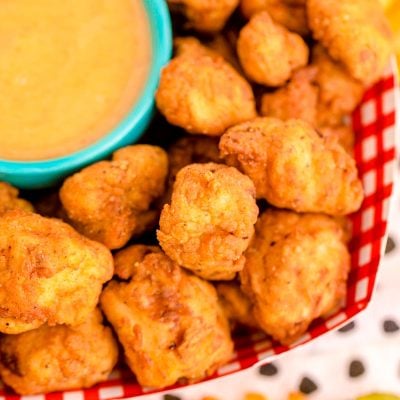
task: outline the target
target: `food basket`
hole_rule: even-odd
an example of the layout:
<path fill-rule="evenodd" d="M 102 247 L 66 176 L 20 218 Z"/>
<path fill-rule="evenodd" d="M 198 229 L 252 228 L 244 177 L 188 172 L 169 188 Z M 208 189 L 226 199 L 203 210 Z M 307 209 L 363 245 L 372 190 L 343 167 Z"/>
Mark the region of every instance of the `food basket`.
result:
<path fill-rule="evenodd" d="M 340 311 L 327 318 L 315 320 L 306 334 L 290 346 L 285 346 L 273 341 L 263 333 L 249 330 L 236 333 L 234 358 L 226 365 L 220 368 L 210 379 L 237 372 L 260 363 L 271 361 L 279 355 L 316 338 L 346 323 L 356 315 L 366 308 L 371 299 L 379 264 L 385 248 L 389 207 L 397 168 L 396 163 L 396 117 L 400 112 L 396 74 L 397 69 L 394 58 L 383 75 L 380 81 L 366 91 L 360 105 L 352 115 L 352 122 L 356 136 L 355 156 L 360 176 L 364 185 L 365 197 L 362 207 L 352 218 L 353 235 L 350 245 L 352 269 L 349 276 L 347 298 Z M 140 387 L 132 374 L 126 367 L 121 367 L 113 372 L 108 381 L 89 389 L 71 391 L 32 396 L 18 396 L 0 387 L 0 400 L 89 400 L 127 398 L 153 392 L 155 390 Z"/>

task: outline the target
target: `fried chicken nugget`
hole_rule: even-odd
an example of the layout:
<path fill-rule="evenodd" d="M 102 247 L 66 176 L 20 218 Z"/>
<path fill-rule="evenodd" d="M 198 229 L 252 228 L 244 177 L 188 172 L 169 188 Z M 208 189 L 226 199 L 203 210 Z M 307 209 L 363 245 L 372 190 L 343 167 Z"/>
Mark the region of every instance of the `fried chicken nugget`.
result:
<path fill-rule="evenodd" d="M 267 11 L 274 21 L 284 26 L 289 30 L 304 36 L 308 35 L 309 31 L 306 12 L 305 0 L 240 0 L 240 9 L 245 18 L 249 19 L 258 12 Z"/>
<path fill-rule="evenodd" d="M 212 162 L 217 163 L 221 162 L 218 145 L 218 140 L 214 138 L 202 136 L 191 136 L 187 137 L 184 137 L 177 141 L 168 150 L 170 170 L 170 184 L 174 183 L 178 172 L 184 167 L 193 163 L 205 163 Z"/>
<path fill-rule="evenodd" d="M 261 328 L 277 340 L 285 344 L 291 343 L 304 333 L 313 319 L 326 315 L 336 310 L 345 299 L 347 278 L 350 266 L 350 256 L 344 241 L 344 235 L 340 225 L 328 216 L 315 214 L 301 214 L 285 211 L 267 210 L 259 219 L 256 225 L 256 234 L 246 254 L 246 264 L 240 275 L 243 289 L 253 302 L 253 313 Z"/>
<path fill-rule="evenodd" d="M 228 361 L 232 355 L 233 345 L 230 336 L 228 322 L 218 302 L 216 291 L 211 284 L 182 269 L 158 249 L 141 246 L 133 246 L 115 254 L 116 273 L 123 271 L 121 279 L 130 279 L 126 282 L 111 281 L 101 295 L 101 305 L 108 319 L 114 328 L 124 349 L 127 362 L 141 385 L 160 388 L 174 384 L 179 380 L 195 381 L 210 375 L 221 365 Z"/>
<path fill-rule="evenodd" d="M 173 42 L 174 44 L 174 53 L 175 57 L 183 55 L 187 56 L 194 57 L 201 55 L 205 55 L 214 58 L 218 59 L 219 53 L 210 48 L 203 43 L 197 38 L 193 36 L 187 36 L 183 37 L 175 37 Z"/>
<path fill-rule="evenodd" d="M 233 327 L 234 328 L 237 323 L 243 325 L 250 327 L 258 328 L 259 326 L 252 313 L 252 305 L 249 298 L 244 294 L 240 287 L 240 285 L 235 282 L 228 282 L 226 283 L 217 283 L 216 288 L 219 300 L 225 314 Z"/>
<path fill-rule="evenodd" d="M 192 28 L 199 32 L 206 33 L 215 33 L 223 29 L 227 21 L 238 5 L 240 0 L 167 0 L 168 4 L 173 12 L 175 10 L 186 16 L 188 28 Z"/>
<path fill-rule="evenodd" d="M 143 261 L 146 255 L 156 253 L 163 253 L 159 246 L 152 246 L 146 245 L 136 244 L 128 247 L 114 254 L 114 266 L 115 264 L 114 274 L 120 278 L 124 280 L 128 280 L 134 275 L 136 270 L 137 264 Z"/>
<path fill-rule="evenodd" d="M 343 118 L 352 113 L 361 100 L 364 92 L 364 86 L 360 82 L 356 80 L 339 64 L 335 62 L 321 46 L 315 46 L 313 50 L 313 63 L 317 68 L 316 83 L 319 88 L 317 119 L 318 126 L 334 126 L 343 123 Z"/>
<path fill-rule="evenodd" d="M 33 206 L 27 201 L 18 197 L 19 195 L 19 190 L 11 185 L 5 182 L 0 181 L 0 215 L 4 214 L 6 211 L 11 210 L 19 209 L 27 211 L 33 211 Z"/>
<path fill-rule="evenodd" d="M 283 121 L 273 118 L 263 117 L 230 128 L 222 137 L 219 146 L 222 155 L 228 164 L 236 167 L 252 179 L 256 187 L 258 198 L 263 198 L 276 207 L 291 209 L 298 212 L 319 212 L 331 215 L 346 215 L 359 209 L 363 199 L 363 191 L 354 159 L 338 144 L 327 141 L 320 137 L 310 124 L 300 120 L 294 120 Z"/>
<path fill-rule="evenodd" d="M 316 82 L 317 69 L 314 67 L 305 67 L 294 72 L 290 81 L 284 86 L 271 93 L 264 94 L 261 98 L 260 114 L 263 116 L 275 117 L 284 120 L 293 119 L 301 119 L 313 125 L 316 125 L 319 89 Z"/>
<path fill-rule="evenodd" d="M 219 55 L 237 71 L 242 75 L 242 72 L 240 64 L 236 54 L 236 46 L 233 46 L 227 38 L 221 34 L 219 34 L 209 39 L 201 42 L 196 38 L 192 36 L 180 37 L 176 37 L 174 40 L 174 46 L 175 56 L 185 55 L 189 55 L 193 57 L 197 57 L 200 54 L 206 55 L 213 58 L 219 59 Z"/>
<path fill-rule="evenodd" d="M 364 89 L 362 84 L 351 77 L 341 65 L 333 61 L 321 46 L 315 46 L 313 53 L 313 62 L 311 66 L 299 70 L 294 73 L 291 80 L 283 87 L 274 92 L 263 95 L 261 102 L 261 115 L 275 117 L 286 120 L 292 118 L 302 119 L 318 127 L 342 125 L 344 117 L 352 113 L 361 100 Z"/>
<path fill-rule="evenodd" d="M 390 28 L 382 8 L 378 0 L 308 0 L 307 5 L 308 19 L 314 38 L 322 43 L 334 60 L 340 61 L 352 76 L 368 86 L 379 79 L 389 59 L 392 49 Z"/>
<path fill-rule="evenodd" d="M 156 95 L 157 107 L 170 123 L 178 126 L 193 134 L 203 134 L 211 136 L 220 136 L 229 127 L 237 123 L 245 121 L 256 116 L 255 101 L 251 86 L 226 60 L 215 52 L 204 46 L 193 37 L 190 41 L 185 40 L 185 46 L 178 46 L 178 54 L 162 71 L 159 85 Z"/>
<path fill-rule="evenodd" d="M 85 320 L 82 324 L 72 327 L 63 325 L 51 327 L 43 326 L 38 329 L 16 335 L 6 335 L 0 337 L 0 375 L 5 384 L 13 388 L 18 394 L 27 395 L 74 389 L 86 388 L 106 380 L 117 361 L 118 347 L 110 329 L 102 324 L 102 317 L 99 310 L 95 310 Z"/>
<path fill-rule="evenodd" d="M 298 34 L 289 32 L 285 27 L 274 22 L 268 12 L 264 11 L 253 16 L 240 32 L 237 47 L 238 56 L 244 71 L 249 78 L 257 83 L 268 86 L 279 86 L 284 84 L 291 76 L 293 71 L 307 64 L 309 53 L 308 47 L 302 38 Z"/>
<path fill-rule="evenodd" d="M 84 322 L 97 304 L 103 283 L 111 279 L 113 272 L 113 262 L 111 254 L 107 248 L 78 234 L 74 229 L 60 220 L 47 218 L 31 213 L 19 210 L 7 211 L 0 219 L 0 332 L 14 334 L 37 328 L 46 323 L 50 325 L 61 324 L 76 325 Z"/>
<path fill-rule="evenodd" d="M 325 91 L 323 85 L 319 86 L 317 77 L 317 70 L 314 66 L 299 69 L 295 72 L 290 82 L 273 93 L 264 94 L 261 99 L 261 107 L 260 111 L 261 115 L 265 116 L 278 118 L 283 120 L 296 119 L 300 119 L 309 123 L 317 128 L 317 131 L 327 142 L 340 144 L 350 155 L 353 155 L 355 140 L 354 132 L 350 126 L 343 122 L 346 112 L 350 112 L 357 105 L 358 97 L 352 97 L 352 92 L 347 90 L 337 96 L 334 93 L 336 89 L 330 90 L 330 84 L 327 85 L 327 91 Z M 332 96 L 328 95 L 329 91 Z"/>
<path fill-rule="evenodd" d="M 218 141 L 216 138 L 209 137 L 198 135 L 195 136 L 187 136 L 183 137 L 169 147 L 168 151 L 169 161 L 169 171 L 167 189 L 164 195 L 160 200 L 161 208 L 165 204 L 170 202 L 173 189 L 173 185 L 176 179 L 177 173 L 184 167 L 193 163 L 204 163 L 213 162 L 218 163 L 222 161 L 219 154 Z"/>
<path fill-rule="evenodd" d="M 110 249 L 116 249 L 125 245 L 133 235 L 143 233 L 156 219 L 159 213 L 149 209 L 152 202 L 163 194 L 168 170 L 168 158 L 166 152 L 157 146 L 145 145 L 133 145 L 121 149 L 115 152 L 111 161 L 100 161 L 88 167 L 66 179 L 60 191 L 60 198 L 68 217 L 75 228 L 84 235 L 105 245 Z"/>
<path fill-rule="evenodd" d="M 349 126 L 345 124 L 330 127 L 329 126 L 323 127 L 318 129 L 318 131 L 324 138 L 326 142 L 331 143 L 337 143 L 341 145 L 352 157 L 354 153 L 355 135 L 353 129 Z"/>
<path fill-rule="evenodd" d="M 171 259 L 203 278 L 213 280 L 229 280 L 234 278 L 235 274 L 243 268 L 244 262 L 243 253 L 246 249 L 254 232 L 254 226 L 258 213 L 258 208 L 255 201 L 255 189 L 251 180 L 234 168 L 219 164 L 208 163 L 206 164 L 192 164 L 181 169 L 177 175 L 172 194 L 171 203 L 164 205 L 160 219 L 160 228 L 157 232 L 157 237 L 162 248 Z"/>
<path fill-rule="evenodd" d="M 206 42 L 206 46 L 217 53 L 221 56 L 230 64 L 243 76 L 243 72 L 236 52 L 236 45 L 235 40 L 237 41 L 234 31 L 229 31 L 225 35 L 219 34 L 215 36 L 210 40 Z"/>

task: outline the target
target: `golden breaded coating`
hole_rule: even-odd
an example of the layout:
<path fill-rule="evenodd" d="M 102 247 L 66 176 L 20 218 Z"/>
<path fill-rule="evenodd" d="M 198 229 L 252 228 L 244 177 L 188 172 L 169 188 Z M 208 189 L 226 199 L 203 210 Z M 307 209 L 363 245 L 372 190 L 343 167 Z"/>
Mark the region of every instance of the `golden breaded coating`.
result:
<path fill-rule="evenodd" d="M 173 185 L 176 179 L 177 173 L 184 167 L 193 163 L 204 163 L 213 162 L 217 163 L 222 162 L 219 154 L 218 141 L 216 138 L 201 136 L 185 136 L 180 139 L 169 147 L 168 151 L 169 161 L 169 171 L 167 189 L 160 202 L 162 208 L 163 205 L 170 202 L 173 189 Z"/>
<path fill-rule="evenodd" d="M 50 325 L 61 324 L 76 325 L 84 322 L 97 304 L 103 283 L 111 279 L 113 272 L 113 262 L 111 254 L 107 248 L 78 234 L 74 229 L 60 220 L 47 218 L 31 213 L 19 210 L 6 212 L 0 219 L 0 290 L 0 332 L 14 334 L 37 328 L 46 323 Z"/>
<path fill-rule="evenodd" d="M 254 232 L 254 226 L 258 213 L 258 208 L 255 201 L 255 189 L 251 180 L 234 168 L 220 164 L 208 163 L 206 164 L 192 164 L 181 169 L 177 175 L 172 194 L 171 203 L 164 205 L 160 219 L 160 228 L 157 232 L 157 237 L 162 248 L 171 259 L 203 278 L 213 280 L 229 280 L 234 278 L 235 274 L 243 268 L 244 262 L 243 253 L 246 249 Z"/>
<path fill-rule="evenodd" d="M 353 130 L 350 126 L 343 124 L 339 125 L 330 127 L 328 126 L 319 128 L 318 131 L 324 138 L 326 142 L 335 143 L 340 144 L 352 157 L 354 153 L 355 136 Z"/>
<path fill-rule="evenodd" d="M 137 264 L 142 262 L 146 255 L 156 253 L 162 253 L 162 250 L 157 246 L 152 246 L 146 245 L 136 244 L 128 247 L 118 252 L 114 256 L 114 266 L 115 264 L 114 274 L 121 279 L 125 280 L 129 280 L 135 273 Z"/>
<path fill-rule="evenodd" d="M 205 55 L 217 59 L 219 58 L 219 53 L 210 48 L 202 43 L 199 39 L 193 36 L 185 36 L 183 37 L 175 37 L 173 42 L 174 44 L 174 54 L 176 57 L 179 56 L 186 55 L 184 56 L 196 57 L 200 55 Z"/>
<path fill-rule="evenodd" d="M 166 0 L 172 11 L 178 11 L 186 17 L 187 21 L 187 27 L 192 28 L 199 32 L 206 33 L 214 33 L 222 30 L 226 22 L 239 4 L 239 0 Z"/>
<path fill-rule="evenodd" d="M 219 34 L 215 36 L 210 40 L 206 42 L 206 46 L 217 53 L 221 56 L 230 64 L 241 74 L 243 73 L 239 60 L 236 53 L 236 45 L 233 44 L 231 38 L 228 38 L 228 36 L 233 36 L 235 32 L 229 32 L 224 35 Z"/>
<path fill-rule="evenodd" d="M 165 182 L 168 171 L 168 158 L 166 152 L 157 146 L 145 145 L 133 145 L 121 149 L 115 152 L 111 161 L 101 161 L 88 167 L 66 179 L 60 191 L 60 197 L 68 217 L 75 228 L 84 235 L 105 245 L 111 249 L 116 249 L 125 245 L 133 235 L 140 234 L 155 222 L 158 215 L 156 211 L 150 209 L 152 202 L 163 194 L 165 187 Z"/>
<path fill-rule="evenodd" d="M 218 34 L 201 43 L 197 38 L 192 36 L 178 37 L 174 38 L 174 50 L 175 56 L 188 55 L 195 57 L 199 56 L 200 54 L 214 58 L 218 61 L 221 57 L 232 66 L 242 75 L 242 72 L 240 64 L 236 54 L 236 46 L 233 46 L 230 40 L 222 34 Z"/>
<path fill-rule="evenodd" d="M 289 32 L 285 27 L 274 22 L 267 11 L 263 11 L 253 16 L 247 24 L 241 29 L 237 45 L 238 56 L 244 71 L 249 78 L 257 83 L 268 86 L 282 86 L 291 76 L 293 71 L 307 64 L 309 53 L 308 47 L 302 38 L 298 34 Z"/>
<path fill-rule="evenodd" d="M 19 195 L 19 190 L 11 185 L 5 182 L 0 181 L 0 215 L 4 213 L 9 210 L 14 210 L 19 209 L 27 211 L 33 211 L 33 206 L 27 201 L 18 197 Z"/>
<path fill-rule="evenodd" d="M 205 163 L 212 162 L 217 163 L 221 162 L 218 145 L 218 139 L 202 136 L 188 136 L 180 139 L 171 146 L 168 151 L 169 157 L 170 184 L 174 183 L 177 173 L 184 167 L 193 163 Z"/>
<path fill-rule="evenodd" d="M 261 102 L 261 114 L 265 116 L 277 117 L 286 120 L 292 118 L 302 119 L 316 126 L 334 126 L 342 124 L 345 117 L 352 113 L 361 100 L 363 92 L 363 85 L 350 76 L 342 66 L 331 59 L 321 46 L 315 46 L 313 53 L 313 62 L 311 66 L 299 70 L 294 73 L 291 80 L 283 87 L 274 92 L 263 95 Z"/>
<path fill-rule="evenodd" d="M 234 328 L 237 323 L 243 325 L 256 328 L 259 327 L 252 313 L 252 305 L 248 297 L 243 292 L 240 287 L 240 285 L 235 282 L 231 282 L 227 283 L 217 283 L 216 288 L 219 300 L 225 314 L 233 327 Z"/>
<path fill-rule="evenodd" d="M 333 59 L 341 62 L 352 76 L 368 86 L 379 79 L 389 59 L 392 49 L 390 28 L 381 6 L 378 0 L 308 0 L 307 5 L 308 19 L 314 38 L 319 41 L 326 48 Z"/>
<path fill-rule="evenodd" d="M 228 164 L 236 167 L 252 179 L 256 187 L 258 198 L 263 198 L 276 207 L 291 209 L 298 212 L 319 212 L 331 215 L 344 215 L 358 210 L 363 200 L 363 191 L 354 159 L 338 144 L 327 141 L 320 137 L 310 124 L 300 120 L 294 120 L 282 121 L 278 119 L 265 117 L 241 124 L 231 128 L 223 135 L 219 144 L 221 153 Z"/>
<path fill-rule="evenodd" d="M 333 217 L 335 221 L 342 229 L 343 235 L 343 239 L 346 244 L 348 244 L 352 238 L 352 230 L 353 226 L 351 220 L 349 216 L 340 216 L 338 217 Z"/>
<path fill-rule="evenodd" d="M 264 116 L 274 117 L 284 120 L 293 119 L 301 119 L 315 126 L 317 118 L 317 110 L 319 90 L 318 86 L 314 83 L 317 72 L 316 67 L 305 67 L 294 72 L 292 78 L 286 85 L 272 93 L 267 93 L 262 96 L 261 103 L 260 114 Z"/>
<path fill-rule="evenodd" d="M 249 19 L 258 12 L 267 11 L 274 21 L 284 26 L 291 31 L 299 34 L 305 37 L 309 32 L 305 4 L 305 0 L 301 1 L 291 0 L 240 0 L 240 8 L 245 18 Z"/>
<path fill-rule="evenodd" d="M 350 76 L 346 70 L 339 64 L 334 61 L 321 46 L 315 46 L 313 50 L 313 63 L 316 67 L 318 72 L 316 76 L 316 83 L 319 88 L 317 119 L 318 126 L 335 125 L 343 123 L 343 117 L 352 113 L 361 100 L 364 92 L 364 88 L 362 84 Z"/>
<path fill-rule="evenodd" d="M 326 315 L 336 310 L 345 299 L 347 278 L 350 267 L 350 256 L 345 244 L 341 227 L 331 217 L 315 214 L 301 214 L 285 211 L 267 210 L 259 219 L 256 225 L 256 234 L 246 254 L 246 265 L 240 275 L 243 289 L 253 302 L 253 312 L 257 321 L 263 330 L 284 344 L 289 344 L 305 332 L 313 319 Z"/>
<path fill-rule="evenodd" d="M 218 142 L 217 138 L 193 135 L 183 137 L 169 147 L 168 151 L 169 161 L 169 171 L 167 189 L 160 202 L 162 208 L 163 205 L 170 202 L 174 183 L 175 182 L 177 173 L 184 167 L 193 163 L 206 163 L 211 162 L 220 163 L 222 160 L 219 154 Z"/>
<path fill-rule="evenodd" d="M 138 252 L 129 248 L 117 253 L 115 260 L 117 272 L 124 271 L 130 275 L 130 280 L 126 282 L 111 281 L 101 295 L 101 305 L 108 319 L 114 328 L 124 349 L 126 360 L 141 385 L 160 388 L 174 384 L 179 380 L 196 381 L 210 375 L 220 366 L 228 361 L 232 355 L 233 345 L 230 336 L 228 322 L 218 302 L 216 291 L 211 284 L 184 270 L 160 251 L 149 248 L 146 252 L 142 245 Z M 127 275 L 121 276 L 124 280 Z"/>
<path fill-rule="evenodd" d="M 211 136 L 220 136 L 229 127 L 235 124 L 252 118 L 256 115 L 254 94 L 250 85 L 231 65 L 215 52 L 202 45 L 192 37 L 191 44 L 187 40 L 184 47 L 178 47 L 178 55 L 163 69 L 156 97 L 157 107 L 170 123 L 178 126 L 193 134 L 203 134 Z"/>
<path fill-rule="evenodd" d="M 23 395 L 28 395 L 75 389 L 87 388 L 99 382 L 105 381 L 116 363 L 118 355 L 118 347 L 110 329 L 102 324 L 102 317 L 99 310 L 95 310 L 87 317 L 83 323 L 74 327 L 62 325 L 52 327 L 44 326 L 34 330 L 16 335 L 5 335 L 0 337 L 0 375 L 5 384 L 13 388 L 16 393 Z"/>

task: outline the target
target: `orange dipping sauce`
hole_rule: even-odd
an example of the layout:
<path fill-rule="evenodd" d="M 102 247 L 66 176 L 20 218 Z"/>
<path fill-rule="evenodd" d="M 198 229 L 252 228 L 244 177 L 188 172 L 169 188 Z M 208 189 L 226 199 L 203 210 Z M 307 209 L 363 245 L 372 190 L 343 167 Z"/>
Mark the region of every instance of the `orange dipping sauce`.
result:
<path fill-rule="evenodd" d="M 42 160 L 66 155 L 86 147 L 110 132 L 131 109 L 144 87 L 151 63 L 151 47 L 150 30 L 145 8 L 140 0 L 0 0 L 0 158 L 19 161 Z"/>

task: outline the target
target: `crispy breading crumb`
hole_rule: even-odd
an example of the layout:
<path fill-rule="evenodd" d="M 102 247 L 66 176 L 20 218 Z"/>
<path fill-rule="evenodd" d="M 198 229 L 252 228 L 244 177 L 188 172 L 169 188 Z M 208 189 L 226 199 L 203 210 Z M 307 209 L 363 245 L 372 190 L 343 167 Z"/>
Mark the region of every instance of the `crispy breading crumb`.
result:
<path fill-rule="evenodd" d="M 243 253 L 246 249 L 254 232 L 254 225 L 259 211 L 255 201 L 255 190 L 252 181 L 236 169 L 222 164 L 208 163 L 206 164 L 192 164 L 181 169 L 177 175 L 173 190 L 170 204 L 166 204 L 162 211 L 160 219 L 160 228 L 157 232 L 157 237 L 161 246 L 168 256 L 179 264 L 189 269 L 199 276 L 211 280 L 230 280 L 243 268 L 244 262 Z"/>
<path fill-rule="evenodd" d="M 378 80 L 387 64 L 392 50 L 392 36 L 389 25 L 381 5 L 378 0 L 307 0 L 307 6 L 308 20 L 314 37 L 327 49 L 332 58 L 341 62 L 352 76 L 366 85 L 370 85 Z"/>
<path fill-rule="evenodd" d="M 354 159 L 338 143 L 322 139 L 311 125 L 301 120 L 292 119 L 287 121 L 283 121 L 275 118 L 263 117 L 229 128 L 221 138 L 219 146 L 221 153 L 228 164 L 236 167 L 251 178 L 255 185 L 258 198 L 263 198 L 276 207 L 289 209 L 299 212 L 319 212 L 331 215 L 346 215 L 359 209 L 363 199 L 363 190 Z"/>
<path fill-rule="evenodd" d="M 286 82 L 291 76 L 295 69 L 305 66 L 308 62 L 309 50 L 303 39 L 298 35 L 289 31 L 284 27 L 274 22 L 267 11 L 263 11 L 253 16 L 247 24 L 241 29 L 237 45 L 237 49 L 240 62 L 248 78 L 257 83 L 268 86 L 280 86 Z"/>
<path fill-rule="evenodd" d="M 19 198 L 19 190 L 11 185 L 5 182 L 0 181 L 0 215 L 5 213 L 6 211 L 11 210 L 19 209 L 27 211 L 33 211 L 34 209 L 31 203 L 23 199 Z"/>
<path fill-rule="evenodd" d="M 167 0 L 172 11 L 176 10 L 176 11 L 181 13 L 186 17 L 187 23 L 186 22 L 187 28 L 192 28 L 199 32 L 208 33 L 214 33 L 220 31 L 224 26 L 226 22 L 237 6 L 238 6 L 239 0 L 220 0 L 216 1 L 212 0 Z"/>
<path fill-rule="evenodd" d="M 155 225 L 158 215 L 157 211 L 150 209 L 152 202 L 164 193 L 166 179 L 168 171 L 168 158 L 166 152 L 159 147 L 148 145 L 133 145 L 118 150 L 114 153 L 111 161 L 101 161 L 91 165 L 66 179 L 60 190 L 60 198 L 69 220 L 76 229 L 87 237 L 100 242 L 111 249 L 116 249 L 125 245 L 133 235 L 141 234 L 150 227 Z"/>
<path fill-rule="evenodd" d="M 4 382 L 21 395 L 29 395 L 66 390 L 86 388 L 106 380 L 117 361 L 118 355 L 118 347 L 110 328 L 103 325 L 100 311 L 96 309 L 86 319 L 82 324 L 73 327 L 62 325 L 51 327 L 45 325 L 37 329 L 17 335 L 8 335 L 0 336 L 0 375 Z"/>
<path fill-rule="evenodd" d="M 256 224 L 256 234 L 245 255 L 246 263 L 240 274 L 243 292 L 253 301 L 253 313 L 261 328 L 277 340 L 285 344 L 291 343 L 302 335 L 307 329 L 312 320 L 335 311 L 345 298 L 347 277 L 350 269 L 350 256 L 345 241 L 345 235 L 340 224 L 334 219 L 322 214 L 298 214 L 291 212 L 270 209 L 263 213 Z"/>
<path fill-rule="evenodd" d="M 113 272 L 113 262 L 111 254 L 107 248 L 101 244 L 85 238 L 68 225 L 59 220 L 46 218 L 33 213 L 20 210 L 6 212 L 0 219 L 0 258 L 0 332 L 14 334 L 25 332 L 45 324 L 51 325 L 62 324 L 74 325 L 82 323 L 93 310 L 97 304 L 103 283 L 111 279 Z"/>
<path fill-rule="evenodd" d="M 203 45 L 195 38 L 186 39 L 178 43 L 178 53 L 162 71 L 159 85 L 156 95 L 157 107 L 170 123 L 183 128 L 188 132 L 194 134 L 202 134 L 212 136 L 221 136 L 226 129 L 235 124 L 256 117 L 255 101 L 251 86 L 227 61 L 217 53 Z"/>
<path fill-rule="evenodd" d="M 218 302 L 216 291 L 211 284 L 182 269 L 159 249 L 151 247 L 135 245 L 121 251 L 115 256 L 116 270 L 120 278 L 125 278 L 124 282 L 114 280 L 107 285 L 101 297 L 101 305 L 108 319 L 114 328 L 124 349 L 126 359 L 141 385 L 160 388 L 174 384 L 179 380 L 190 382 L 197 381 L 214 373 L 217 368 L 229 361 L 233 351 L 233 345 L 230 335 L 228 322 Z"/>

